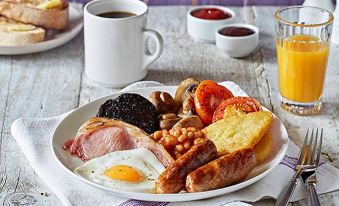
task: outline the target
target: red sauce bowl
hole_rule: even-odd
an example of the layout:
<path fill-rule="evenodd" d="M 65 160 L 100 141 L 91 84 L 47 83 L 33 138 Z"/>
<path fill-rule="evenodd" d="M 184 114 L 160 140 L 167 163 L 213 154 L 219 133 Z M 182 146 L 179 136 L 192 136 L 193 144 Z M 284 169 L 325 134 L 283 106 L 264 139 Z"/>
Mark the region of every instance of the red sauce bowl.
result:
<path fill-rule="evenodd" d="M 223 6 L 211 5 L 205 6 L 200 6 L 194 7 L 187 12 L 187 32 L 193 39 L 197 41 L 201 41 L 211 43 L 215 42 L 215 32 L 220 26 L 225 25 L 232 23 L 235 17 L 235 13 L 230 9 Z"/>
<path fill-rule="evenodd" d="M 193 10 L 191 13 L 191 15 L 197 18 L 211 20 L 220 20 L 227 19 L 233 17 L 231 16 L 233 15 L 228 12 L 218 8 L 213 8 L 213 7 L 211 8 L 204 8 Z"/>

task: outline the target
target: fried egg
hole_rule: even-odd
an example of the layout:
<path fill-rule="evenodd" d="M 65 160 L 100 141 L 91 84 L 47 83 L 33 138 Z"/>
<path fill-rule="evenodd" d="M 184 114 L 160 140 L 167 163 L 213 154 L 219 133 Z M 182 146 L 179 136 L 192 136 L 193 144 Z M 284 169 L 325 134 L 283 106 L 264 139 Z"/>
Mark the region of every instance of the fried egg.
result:
<path fill-rule="evenodd" d="M 152 152 L 144 148 L 138 148 L 138 149 L 119 151 L 113 152 L 103 156 L 90 160 L 74 170 L 75 173 L 91 181 L 99 184 L 105 186 L 118 189 L 136 192 L 154 193 L 155 182 L 158 177 L 165 169 L 162 164 Z"/>

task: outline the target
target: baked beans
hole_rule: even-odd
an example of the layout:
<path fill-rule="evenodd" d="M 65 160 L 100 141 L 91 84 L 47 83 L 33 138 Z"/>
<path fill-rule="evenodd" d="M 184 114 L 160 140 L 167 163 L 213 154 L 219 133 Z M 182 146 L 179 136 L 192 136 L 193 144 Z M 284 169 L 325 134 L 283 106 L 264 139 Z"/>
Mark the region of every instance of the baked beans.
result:
<path fill-rule="evenodd" d="M 184 154 L 194 145 L 198 143 L 204 139 L 202 138 L 205 138 L 204 132 L 194 127 L 183 128 L 179 127 L 175 127 L 175 128 L 168 130 L 167 129 L 161 130 L 154 132 L 151 136 L 154 140 L 163 145 L 166 149 L 173 157 L 173 158 L 177 159 Z"/>

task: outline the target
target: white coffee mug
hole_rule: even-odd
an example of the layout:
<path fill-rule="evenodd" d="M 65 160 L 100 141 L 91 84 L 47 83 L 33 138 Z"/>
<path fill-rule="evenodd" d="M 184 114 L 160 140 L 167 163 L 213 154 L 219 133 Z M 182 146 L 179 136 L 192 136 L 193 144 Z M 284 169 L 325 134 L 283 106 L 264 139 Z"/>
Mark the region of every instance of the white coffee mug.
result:
<path fill-rule="evenodd" d="M 158 32 L 149 29 L 145 29 L 148 9 L 147 5 L 141 1 L 137 0 L 96 0 L 87 4 L 84 9 L 84 28 L 85 50 L 85 72 L 87 77 L 91 80 L 103 86 L 112 87 L 122 87 L 139 80 L 145 77 L 147 73 L 147 67 L 161 55 L 163 48 L 163 41 L 161 36 Z M 120 18 L 110 18 L 97 16 L 101 14 L 114 11 L 123 12 L 127 12 L 135 14 L 135 16 Z M 150 38 L 154 39 L 156 44 L 155 52 L 152 55 L 148 50 L 146 42 Z"/>

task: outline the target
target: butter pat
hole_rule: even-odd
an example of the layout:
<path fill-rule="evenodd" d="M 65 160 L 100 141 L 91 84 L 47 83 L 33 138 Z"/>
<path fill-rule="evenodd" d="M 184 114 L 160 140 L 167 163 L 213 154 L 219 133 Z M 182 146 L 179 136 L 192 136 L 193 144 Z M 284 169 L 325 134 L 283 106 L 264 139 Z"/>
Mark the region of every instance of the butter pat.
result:
<path fill-rule="evenodd" d="M 40 9 L 45 9 L 60 8 L 62 5 L 62 1 L 60 0 L 51 0 L 44 2 L 38 5 L 37 7 Z"/>
<path fill-rule="evenodd" d="M 9 31 L 27 31 L 34 30 L 36 27 L 34 25 L 24 24 L 14 24 L 12 25 L 8 25 L 7 27 Z"/>
<path fill-rule="evenodd" d="M 0 17 L 0 30 L 3 31 L 11 32 L 22 31 L 28 31 L 36 29 L 37 27 L 33 25 L 29 24 L 24 24 L 11 20 L 7 19 L 3 17 Z"/>

